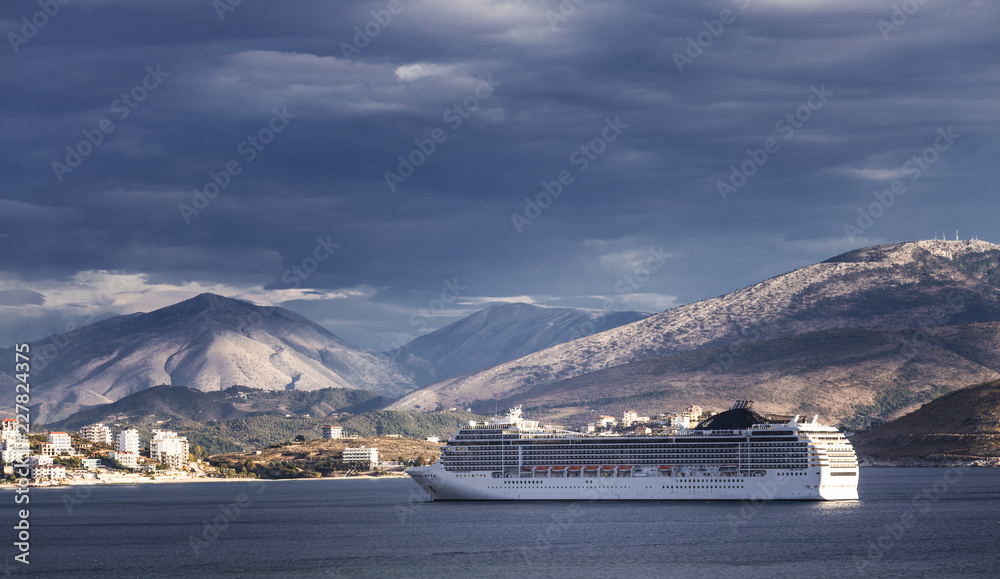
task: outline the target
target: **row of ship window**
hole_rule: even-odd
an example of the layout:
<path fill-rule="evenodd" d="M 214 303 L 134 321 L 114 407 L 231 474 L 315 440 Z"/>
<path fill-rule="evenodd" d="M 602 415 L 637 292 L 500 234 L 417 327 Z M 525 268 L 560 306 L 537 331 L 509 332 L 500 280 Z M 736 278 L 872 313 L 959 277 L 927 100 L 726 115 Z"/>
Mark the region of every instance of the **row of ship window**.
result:
<path fill-rule="evenodd" d="M 744 485 L 671 485 L 670 489 L 743 489 Z M 605 486 L 603 485 L 590 487 L 570 486 L 557 486 L 547 485 L 544 489 L 565 489 L 572 488 L 577 489 L 581 488 L 592 489 L 631 488 L 626 486 Z M 503 484 L 539 483 L 543 481 L 507 481 Z M 661 485 L 662 490 L 668 488 L 664 485 Z M 489 487 L 492 488 L 502 488 L 500 487 Z"/>

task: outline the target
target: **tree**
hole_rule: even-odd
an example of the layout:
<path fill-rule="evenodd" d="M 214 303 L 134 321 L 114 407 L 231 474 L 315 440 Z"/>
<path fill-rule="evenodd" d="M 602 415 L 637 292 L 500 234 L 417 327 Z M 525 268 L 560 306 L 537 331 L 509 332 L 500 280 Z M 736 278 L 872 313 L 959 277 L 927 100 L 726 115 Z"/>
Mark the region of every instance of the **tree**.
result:
<path fill-rule="evenodd" d="M 422 454 L 417 457 L 416 462 L 416 466 L 424 466 L 427 464 L 427 460 Z"/>
<path fill-rule="evenodd" d="M 192 449 L 190 453 L 194 459 L 194 460 L 199 461 L 207 458 L 207 453 L 204 448 L 200 445 L 196 445 Z"/>

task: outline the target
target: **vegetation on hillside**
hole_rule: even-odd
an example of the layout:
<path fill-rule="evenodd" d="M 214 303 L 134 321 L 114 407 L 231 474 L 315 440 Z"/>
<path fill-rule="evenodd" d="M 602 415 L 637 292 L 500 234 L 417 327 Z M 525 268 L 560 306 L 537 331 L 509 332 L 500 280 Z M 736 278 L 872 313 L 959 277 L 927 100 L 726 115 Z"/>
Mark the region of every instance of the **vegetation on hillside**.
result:
<path fill-rule="evenodd" d="M 88 424 L 124 419 L 134 422 L 143 422 L 147 417 L 203 423 L 213 420 L 261 415 L 308 415 L 321 418 L 336 413 L 357 413 L 381 407 L 386 401 L 376 393 L 364 390 L 329 388 L 311 391 L 273 391 L 250 388 L 237 385 L 222 391 L 206 392 L 179 386 L 158 386 L 141 391 L 110 404 L 87 408 L 49 426 L 56 429 L 76 430 Z"/>

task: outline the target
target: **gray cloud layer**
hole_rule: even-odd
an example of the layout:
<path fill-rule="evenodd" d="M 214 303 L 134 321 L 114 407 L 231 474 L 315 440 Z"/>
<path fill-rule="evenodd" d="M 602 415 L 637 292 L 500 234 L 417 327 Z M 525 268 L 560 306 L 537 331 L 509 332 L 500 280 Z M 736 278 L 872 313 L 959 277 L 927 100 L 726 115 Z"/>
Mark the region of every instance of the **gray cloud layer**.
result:
<path fill-rule="evenodd" d="M 0 288 L 41 292 L 86 270 L 145 274 L 150 285 L 220 284 L 276 290 L 370 288 L 353 296 L 289 303 L 349 339 L 373 347 L 415 329 L 408 319 L 456 277 L 468 290 L 435 325 L 494 298 L 528 296 L 538 302 L 596 307 L 658 246 L 671 257 L 619 307 L 643 309 L 711 297 L 857 246 L 928 237 L 945 230 L 995 240 L 998 95 L 999 8 L 988 2 L 623 2 L 420 0 L 357 2 L 242 2 L 146 1 L 7 2 L 0 10 L 0 64 L 7 89 L 0 94 L 0 254 Z M 338 244 L 327 259 L 314 261 L 319 238 Z M 897 178 L 906 192 L 878 200 Z M 7 307 L 0 316 L 21 322 L 26 314 Z M 48 310 L 38 331 L 57 329 Z M 953 142 L 936 140 L 950 126 Z M 413 160 L 412 175 L 398 157 Z"/>

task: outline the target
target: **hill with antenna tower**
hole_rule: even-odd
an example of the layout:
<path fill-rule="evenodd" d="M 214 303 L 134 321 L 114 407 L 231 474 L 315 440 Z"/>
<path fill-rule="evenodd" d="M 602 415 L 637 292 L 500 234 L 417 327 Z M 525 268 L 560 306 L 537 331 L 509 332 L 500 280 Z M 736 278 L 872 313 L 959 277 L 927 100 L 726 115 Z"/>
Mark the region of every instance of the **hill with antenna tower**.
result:
<path fill-rule="evenodd" d="M 404 396 L 391 409 L 426 410 L 452 406 L 469 407 L 480 413 L 492 412 L 496 399 L 501 407 L 521 403 L 533 414 L 571 424 L 583 422 L 597 409 L 615 413 L 630 408 L 650 413 L 693 403 L 706 407 L 727 408 L 733 399 L 755 398 L 759 411 L 778 414 L 823 415 L 827 421 L 861 429 L 901 414 L 941 394 L 970 384 L 1000 378 L 1000 246 L 978 240 L 958 241 L 929 240 L 861 248 L 756 284 L 730 294 L 682 306 L 625 326 L 566 343 L 475 373 L 443 381 Z"/>

